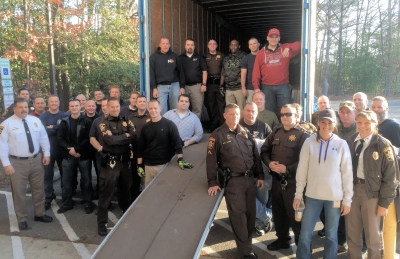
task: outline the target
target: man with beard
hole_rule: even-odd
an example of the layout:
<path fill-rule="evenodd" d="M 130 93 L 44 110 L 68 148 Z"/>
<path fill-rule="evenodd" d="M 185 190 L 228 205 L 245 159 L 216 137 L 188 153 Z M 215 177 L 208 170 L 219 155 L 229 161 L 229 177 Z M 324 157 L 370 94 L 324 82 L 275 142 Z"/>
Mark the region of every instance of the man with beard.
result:
<path fill-rule="evenodd" d="M 207 75 L 207 66 L 205 61 L 203 57 L 194 51 L 195 49 L 195 44 L 193 39 L 188 38 L 185 43 L 185 53 L 180 55 L 179 58 L 181 62 L 183 71 L 185 78 L 185 92 L 189 97 L 193 113 L 200 119 L 204 100 L 204 92 L 206 91 Z"/>
<path fill-rule="evenodd" d="M 245 98 L 242 93 L 241 88 L 241 66 L 242 60 L 246 54 L 240 50 L 240 46 L 238 40 L 231 40 L 229 48 L 231 53 L 224 59 L 222 65 L 221 79 L 220 83 L 222 87 L 225 82 L 226 94 L 225 93 L 226 101 L 226 105 L 232 103 L 238 105 L 242 112 L 245 101 Z"/>

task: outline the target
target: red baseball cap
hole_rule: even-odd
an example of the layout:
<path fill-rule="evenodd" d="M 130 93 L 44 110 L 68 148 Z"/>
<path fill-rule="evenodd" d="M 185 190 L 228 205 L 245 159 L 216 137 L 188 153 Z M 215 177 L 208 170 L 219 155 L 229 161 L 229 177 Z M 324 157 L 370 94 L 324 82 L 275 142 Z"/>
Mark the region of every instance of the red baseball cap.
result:
<path fill-rule="evenodd" d="M 273 28 L 269 30 L 268 35 L 269 36 L 275 35 L 280 36 L 280 32 L 277 28 Z"/>

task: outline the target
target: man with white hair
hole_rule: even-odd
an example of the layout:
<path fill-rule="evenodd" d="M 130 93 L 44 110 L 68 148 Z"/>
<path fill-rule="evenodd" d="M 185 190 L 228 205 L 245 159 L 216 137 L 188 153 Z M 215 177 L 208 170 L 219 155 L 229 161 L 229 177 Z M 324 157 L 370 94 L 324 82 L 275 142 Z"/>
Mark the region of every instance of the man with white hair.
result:
<path fill-rule="evenodd" d="M 356 107 L 356 114 L 364 110 L 368 110 L 368 98 L 366 94 L 362 92 L 358 92 L 353 95 L 353 101 Z"/>

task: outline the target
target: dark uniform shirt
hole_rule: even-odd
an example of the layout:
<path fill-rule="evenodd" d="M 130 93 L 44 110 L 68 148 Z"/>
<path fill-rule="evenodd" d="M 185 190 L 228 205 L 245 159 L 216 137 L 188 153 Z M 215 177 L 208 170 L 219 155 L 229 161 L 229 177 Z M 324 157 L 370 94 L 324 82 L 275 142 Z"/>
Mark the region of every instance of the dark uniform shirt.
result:
<path fill-rule="evenodd" d="M 128 121 L 120 117 L 113 117 L 109 115 L 101 121 L 99 125 L 99 129 L 101 133 L 99 136 L 99 142 L 103 147 L 103 152 L 108 152 L 112 155 L 130 155 L 129 143 L 130 145 L 135 131 L 134 126 L 131 121 Z M 110 130 L 112 134 L 111 136 L 106 133 L 107 130 Z M 124 133 L 129 133 L 130 135 L 129 137 Z"/>
<path fill-rule="evenodd" d="M 201 55 L 195 53 L 190 57 L 185 54 L 180 54 L 179 58 L 181 62 L 183 71 L 185 77 L 185 81 L 186 85 L 196 84 L 201 83 L 205 83 L 207 82 L 202 82 L 202 73 L 203 71 L 207 71 L 207 67 L 206 63 L 204 59 Z"/>
<path fill-rule="evenodd" d="M 230 90 L 234 90 L 241 89 L 241 64 L 242 60 L 246 54 L 240 50 L 234 55 L 231 54 L 225 58 L 223 62 L 222 67 L 221 75 L 225 78 L 224 80 L 226 89 Z"/>
<path fill-rule="evenodd" d="M 287 130 L 280 126 L 275 128 L 272 134 L 269 135 L 261 148 L 261 158 L 264 163 L 268 166 L 272 161 L 277 161 L 281 164 L 286 165 L 286 173 L 288 177 L 295 177 L 296 172 L 299 160 L 300 151 L 305 140 L 310 136 L 303 127 L 297 124 L 294 128 Z"/>
<path fill-rule="evenodd" d="M 222 63 L 225 57 L 226 56 L 222 53 L 218 51 L 214 54 L 207 53 L 205 57 L 206 57 L 207 70 L 209 78 L 211 76 L 215 77 L 220 78 L 222 66 Z"/>
<path fill-rule="evenodd" d="M 248 170 L 252 169 L 255 164 L 255 174 L 259 180 L 263 180 L 264 178 L 261 161 L 257 149 L 257 145 L 242 126 L 238 125 L 234 131 L 230 130 L 226 123 L 225 123 L 214 131 L 209 139 L 207 150 L 206 166 L 207 170 L 208 186 L 210 187 L 218 185 L 217 178 L 217 163 L 219 163 L 219 167 L 224 169 L 229 168 L 231 172 L 244 173 Z"/>

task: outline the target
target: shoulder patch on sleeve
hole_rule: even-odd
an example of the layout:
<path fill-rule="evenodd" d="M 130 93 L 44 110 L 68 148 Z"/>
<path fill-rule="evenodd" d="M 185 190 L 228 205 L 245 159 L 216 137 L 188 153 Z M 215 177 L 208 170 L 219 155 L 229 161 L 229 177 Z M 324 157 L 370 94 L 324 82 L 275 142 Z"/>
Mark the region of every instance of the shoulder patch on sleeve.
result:
<path fill-rule="evenodd" d="M 208 149 L 213 149 L 215 142 L 215 138 L 211 137 L 209 139 L 208 145 Z"/>
<path fill-rule="evenodd" d="M 1 134 L 4 128 L 4 126 L 0 126 L 0 134 Z"/>
<path fill-rule="evenodd" d="M 101 132 L 105 132 L 106 130 L 106 125 L 104 123 L 100 123 L 102 124 L 99 124 L 99 127 Z"/>
<path fill-rule="evenodd" d="M 385 147 L 383 151 L 385 155 L 387 160 L 391 162 L 395 161 L 394 160 L 394 155 L 391 147 L 390 146 L 386 146 L 388 147 Z"/>

